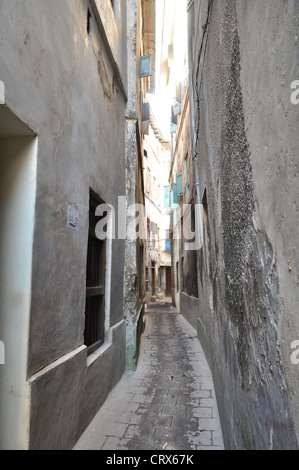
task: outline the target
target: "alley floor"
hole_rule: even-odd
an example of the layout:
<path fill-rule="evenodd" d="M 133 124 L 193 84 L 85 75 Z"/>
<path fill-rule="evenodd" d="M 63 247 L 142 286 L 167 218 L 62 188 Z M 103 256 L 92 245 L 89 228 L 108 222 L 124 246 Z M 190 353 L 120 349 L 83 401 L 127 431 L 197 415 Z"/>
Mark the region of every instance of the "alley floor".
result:
<path fill-rule="evenodd" d="M 110 395 L 101 409 L 75 446 L 75 450 L 223 450 L 224 446 L 211 373 L 196 334 L 196 330 L 172 307 L 170 300 L 166 299 L 150 305 L 145 316 L 146 327 L 142 338 L 140 357 L 136 372 L 126 373 Z"/>

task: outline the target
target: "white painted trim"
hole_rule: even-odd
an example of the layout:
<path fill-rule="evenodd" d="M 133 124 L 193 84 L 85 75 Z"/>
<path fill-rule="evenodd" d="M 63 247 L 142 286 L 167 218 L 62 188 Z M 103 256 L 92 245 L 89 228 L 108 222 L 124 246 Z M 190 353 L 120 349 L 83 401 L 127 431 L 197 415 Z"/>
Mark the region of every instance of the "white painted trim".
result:
<path fill-rule="evenodd" d="M 113 339 L 114 331 L 121 327 L 124 323 L 125 325 L 125 320 L 123 320 L 118 323 L 110 328 L 107 337 L 107 341 L 98 349 L 93 353 L 87 357 L 87 367 L 89 367 L 96 361 L 103 356 L 106 351 L 110 349 L 113 345 Z"/>
<path fill-rule="evenodd" d="M 50 372 L 58 367 L 71 360 L 78 355 L 85 351 L 87 352 L 87 348 L 84 344 L 71 352 L 63 356 L 41 370 L 32 376 L 27 382 L 31 385 L 35 383 L 35 382 Z M 104 355 L 104 353 L 112 347 L 113 343 L 113 336 L 115 331 L 120 328 L 125 324 L 125 320 L 122 320 L 109 329 L 107 340 L 102 346 L 87 358 L 87 367 L 91 366 L 94 362 Z"/>
<path fill-rule="evenodd" d="M 113 242 L 112 237 L 107 237 L 106 244 L 106 263 L 105 286 L 105 343 L 109 336 L 110 326 L 111 295 L 112 270 L 112 244 Z M 112 234 L 114 229 L 114 215 L 113 211 L 109 211 L 108 216 L 108 233 Z"/>
<path fill-rule="evenodd" d="M 0 449 L 27 450 L 29 446 L 30 396 L 30 389 L 26 378 L 27 367 L 29 332 L 31 305 L 33 240 L 34 235 L 36 188 L 36 176 L 38 145 L 38 137 L 16 137 L 1 139 L 2 155 L 0 202 L 1 209 L 0 284 L 0 307 L 1 311 L 0 322 L 1 338 L 6 346 L 6 364 L 1 371 L 1 382 L 0 409 L 2 431 L 0 438 Z M 14 115 L 12 123 L 18 126 L 18 118 Z"/>

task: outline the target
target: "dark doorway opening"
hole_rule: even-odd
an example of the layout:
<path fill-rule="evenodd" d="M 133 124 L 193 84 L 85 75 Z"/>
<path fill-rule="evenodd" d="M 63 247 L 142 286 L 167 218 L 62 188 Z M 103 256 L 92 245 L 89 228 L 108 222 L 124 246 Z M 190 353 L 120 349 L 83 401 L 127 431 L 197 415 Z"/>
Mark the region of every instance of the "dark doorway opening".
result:
<path fill-rule="evenodd" d="M 156 272 L 155 266 L 156 268 L 156 263 L 154 262 L 152 262 L 151 269 L 151 273 L 152 289 L 152 296 L 155 296 L 156 294 L 156 275 L 155 270 Z"/>
<path fill-rule="evenodd" d="M 171 267 L 166 267 L 166 296 L 170 296 L 172 291 L 172 282 L 171 271 Z"/>
<path fill-rule="evenodd" d="M 102 219 L 96 216 L 96 208 L 104 202 L 91 190 L 90 190 L 89 230 L 87 262 L 86 291 L 85 325 L 84 340 L 85 344 L 88 348 L 88 354 L 91 354 L 103 344 L 105 339 L 105 283 L 106 261 L 106 241 L 99 240 L 96 235 L 96 225 Z"/>

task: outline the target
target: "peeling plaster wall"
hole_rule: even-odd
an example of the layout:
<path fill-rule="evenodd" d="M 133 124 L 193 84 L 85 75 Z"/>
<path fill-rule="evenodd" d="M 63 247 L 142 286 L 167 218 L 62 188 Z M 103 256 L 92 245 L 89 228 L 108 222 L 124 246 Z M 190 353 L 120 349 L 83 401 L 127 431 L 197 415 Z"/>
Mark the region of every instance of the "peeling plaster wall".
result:
<path fill-rule="evenodd" d="M 199 306 L 198 332 L 213 371 L 226 445 L 227 449 L 293 449 L 298 447 L 298 391 L 299 368 L 290 363 L 290 343 L 299 336 L 297 282 L 296 224 L 298 220 L 296 149 L 299 143 L 298 124 L 298 111 L 290 102 L 290 85 L 298 73 L 298 48 L 295 37 L 298 32 L 298 3 L 289 1 L 250 2 L 240 1 L 221 2 L 214 0 L 210 22 L 204 69 L 202 75 L 202 62 L 196 77 L 199 50 L 204 23 L 207 16 L 207 1 L 195 2 L 190 12 L 196 26 L 199 19 L 199 38 L 190 45 L 194 65 L 191 71 L 195 98 L 199 89 L 197 85 L 203 76 L 203 87 L 199 94 L 203 100 L 194 106 L 195 121 L 198 122 L 199 142 L 198 146 L 201 195 L 208 194 L 204 228 L 205 238 L 199 268 L 201 275 Z"/>
<path fill-rule="evenodd" d="M 126 194 L 127 208 L 137 203 L 136 195 L 137 181 L 137 137 L 136 128 L 138 117 L 136 110 L 136 105 L 138 98 L 138 91 L 136 77 L 138 49 L 137 44 L 137 29 L 139 24 L 137 8 L 138 0 L 129 0 L 127 13 L 128 17 L 128 36 L 127 40 L 128 60 L 128 99 L 126 115 L 126 144 L 125 148 L 126 168 Z M 137 357 L 137 352 L 136 348 L 137 342 L 137 316 L 138 308 L 137 285 L 137 276 L 138 270 L 135 233 L 131 234 L 127 229 L 127 236 L 125 252 L 124 291 L 124 314 L 126 322 L 126 368 L 133 371 L 136 367 Z M 128 230 L 129 225 L 134 223 L 135 214 L 127 214 L 126 227 Z"/>
<path fill-rule="evenodd" d="M 27 375 L 31 389 L 30 422 L 22 423 L 30 433 L 30 448 L 70 448 L 88 424 L 124 371 L 125 345 L 125 332 L 122 326 L 123 316 L 122 292 L 124 261 L 124 240 L 113 240 L 112 249 L 110 297 L 110 326 L 113 330 L 107 331 L 105 344 L 90 366 L 84 346 L 84 324 L 89 204 L 89 187 L 106 202 L 117 208 L 118 196 L 125 193 L 125 117 L 126 97 L 121 89 L 108 46 L 109 40 L 115 61 L 121 58 L 118 68 L 123 84 L 127 84 L 126 73 L 126 2 L 121 2 L 118 29 L 111 11 L 112 26 L 107 25 L 105 41 L 99 31 L 93 9 L 90 36 L 87 31 L 87 7 L 92 5 L 83 0 L 46 0 L 19 2 L 15 0 L 2 0 L 0 6 L 0 78 L 5 84 L 7 106 L 38 135 L 37 176 L 34 241 L 33 248 L 31 306 Z M 68 205 L 79 213 L 79 226 L 77 231 L 67 227 Z M 57 361 L 63 361 L 63 374 Z M 17 438 L 11 445 L 19 448 Z M 112 333 L 117 324 L 117 334 Z M 33 379 L 39 373 L 39 380 Z"/>
<path fill-rule="evenodd" d="M 142 51 L 142 5 L 141 0 L 128 0 L 127 11 L 127 23 L 128 27 L 127 44 L 127 51 L 128 61 L 127 65 L 128 85 L 128 98 L 126 114 L 126 135 L 125 152 L 126 174 L 126 195 L 127 207 L 139 204 L 144 205 L 144 199 L 142 180 L 142 166 L 140 162 L 140 155 L 143 160 L 143 142 L 140 133 L 142 111 L 141 105 L 143 98 L 143 84 L 139 76 L 140 55 Z M 144 260 L 141 256 L 145 249 L 143 240 L 136 241 L 135 225 L 136 215 L 128 212 L 126 221 L 127 235 L 125 251 L 124 292 L 124 315 L 126 323 L 127 348 L 126 369 L 131 370 L 136 369 L 139 351 L 139 332 L 143 318 L 142 314 L 144 298 L 142 287 L 144 275 Z"/>

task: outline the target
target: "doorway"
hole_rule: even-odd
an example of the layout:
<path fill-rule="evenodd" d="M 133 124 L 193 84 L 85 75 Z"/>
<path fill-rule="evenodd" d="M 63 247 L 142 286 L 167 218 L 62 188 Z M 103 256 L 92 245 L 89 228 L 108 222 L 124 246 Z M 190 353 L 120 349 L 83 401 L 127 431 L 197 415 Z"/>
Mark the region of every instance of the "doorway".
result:
<path fill-rule="evenodd" d="M 151 273 L 152 289 L 152 296 L 155 296 L 156 294 L 156 263 L 154 262 L 152 262 L 151 269 Z"/>
<path fill-rule="evenodd" d="M 28 449 L 28 411 L 30 404 L 30 393 L 26 376 L 31 302 L 32 262 L 35 210 L 36 188 L 37 136 L 4 105 L 0 105 L 0 312 L 0 340 L 4 343 L 7 361 L 1 372 L 1 386 L 0 405 L 1 425 L 4 431 L 0 437 L 0 449 L 15 448 Z"/>

